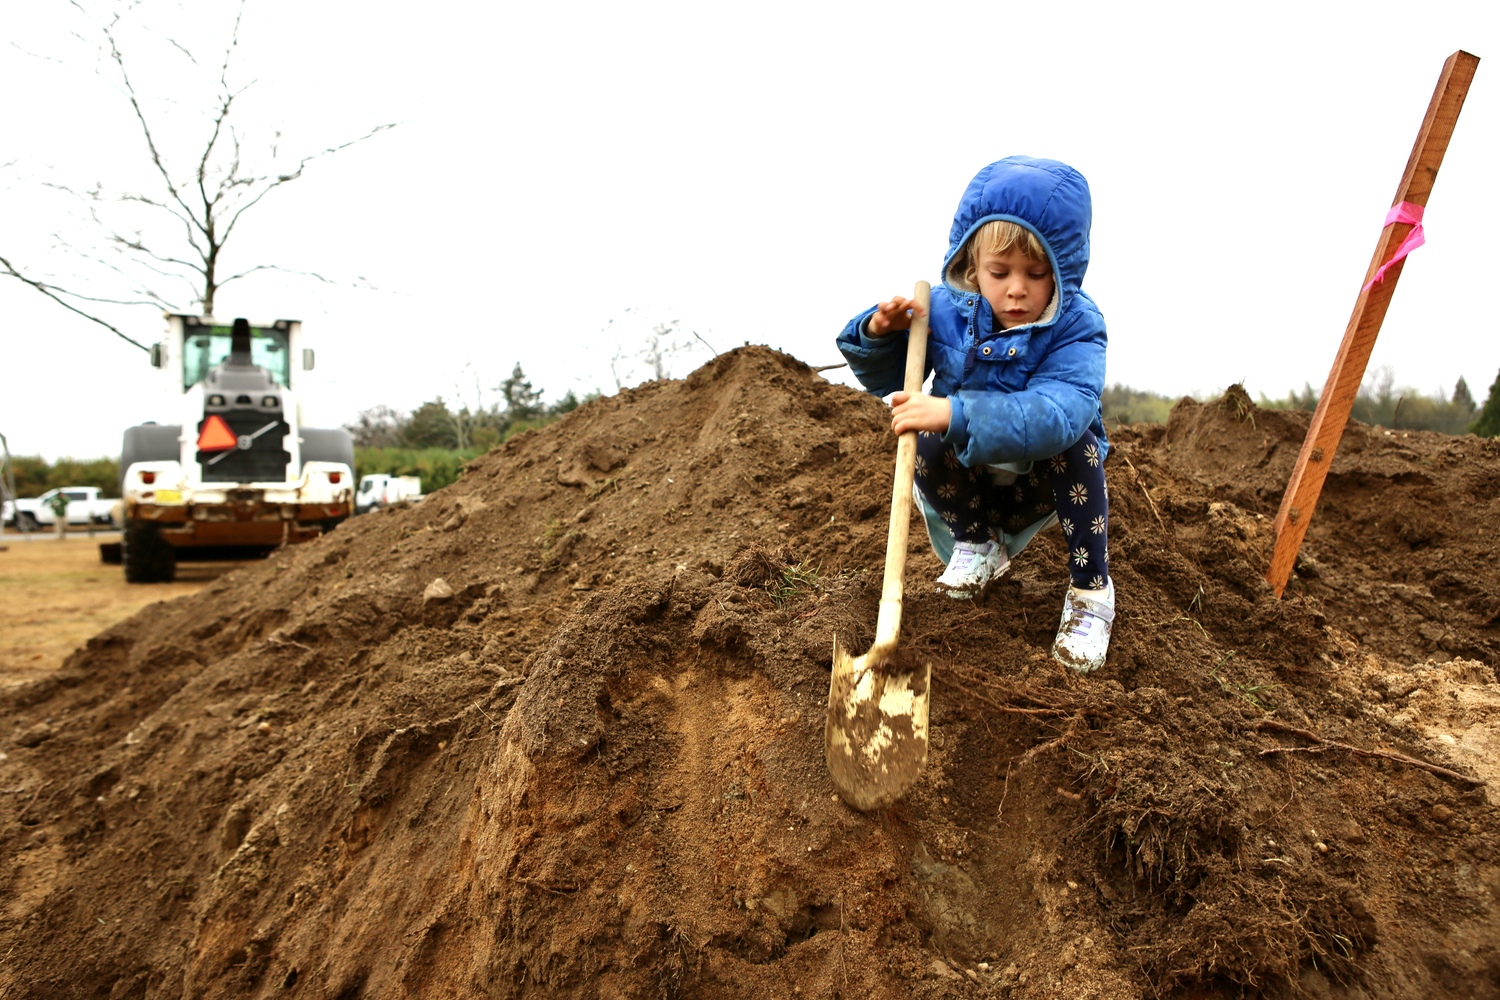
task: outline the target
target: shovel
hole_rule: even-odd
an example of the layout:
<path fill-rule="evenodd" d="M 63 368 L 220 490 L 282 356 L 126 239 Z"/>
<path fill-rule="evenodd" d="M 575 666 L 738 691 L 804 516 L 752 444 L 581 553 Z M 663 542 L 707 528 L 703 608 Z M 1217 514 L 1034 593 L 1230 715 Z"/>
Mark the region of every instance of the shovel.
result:
<path fill-rule="evenodd" d="M 851 657 L 835 635 L 825 731 L 825 757 L 832 781 L 845 802 L 857 810 L 871 810 L 891 804 L 909 789 L 925 764 L 928 748 L 930 662 L 915 663 L 896 650 L 902 615 L 903 579 L 909 530 L 917 439 L 917 431 L 908 431 L 899 437 L 883 585 L 874 644 L 864 656 Z M 904 390 L 920 394 L 924 377 L 931 286 L 918 281 L 913 297 L 922 314 L 913 317 L 907 348 Z"/>

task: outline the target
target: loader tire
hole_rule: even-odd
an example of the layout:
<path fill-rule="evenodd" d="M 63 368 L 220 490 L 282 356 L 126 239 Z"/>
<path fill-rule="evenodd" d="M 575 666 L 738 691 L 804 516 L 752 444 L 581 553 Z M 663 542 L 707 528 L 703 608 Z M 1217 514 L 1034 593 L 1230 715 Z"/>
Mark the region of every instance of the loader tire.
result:
<path fill-rule="evenodd" d="M 123 532 L 121 542 L 121 561 L 124 567 L 125 578 L 128 583 L 147 583 L 170 582 L 174 579 L 176 564 L 175 553 L 170 543 L 160 537 L 156 524 L 128 523 Z"/>
<path fill-rule="evenodd" d="M 301 432 L 301 458 L 304 463 L 312 461 L 332 462 L 347 465 L 352 472 L 354 468 L 354 447 L 352 435 L 348 431 L 341 429 L 323 429 L 303 428 Z"/>

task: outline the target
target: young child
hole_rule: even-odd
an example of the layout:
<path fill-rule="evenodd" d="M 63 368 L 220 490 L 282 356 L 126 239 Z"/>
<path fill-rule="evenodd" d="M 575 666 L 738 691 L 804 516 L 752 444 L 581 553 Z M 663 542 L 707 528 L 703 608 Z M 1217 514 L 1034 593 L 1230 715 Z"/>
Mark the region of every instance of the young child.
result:
<path fill-rule="evenodd" d="M 1016 156 L 986 166 L 968 185 L 954 217 L 941 285 L 932 291 L 926 366 L 932 377 L 931 395 L 902 392 L 907 338 L 916 303 L 897 296 L 852 319 L 837 342 L 864 387 L 877 396 L 892 394 L 893 432 L 919 431 L 915 482 L 934 548 L 947 564 L 936 589 L 956 598 L 977 598 L 1039 529 L 1059 521 L 1066 536 L 1070 582 L 1052 655 L 1078 672 L 1092 672 L 1105 662 L 1116 600 L 1108 566 L 1108 502 L 1102 465 L 1108 448 L 1100 406 L 1105 371 L 1106 329 L 1100 311 L 1080 287 L 1088 264 L 1091 202 L 1086 180 L 1061 162 Z"/>

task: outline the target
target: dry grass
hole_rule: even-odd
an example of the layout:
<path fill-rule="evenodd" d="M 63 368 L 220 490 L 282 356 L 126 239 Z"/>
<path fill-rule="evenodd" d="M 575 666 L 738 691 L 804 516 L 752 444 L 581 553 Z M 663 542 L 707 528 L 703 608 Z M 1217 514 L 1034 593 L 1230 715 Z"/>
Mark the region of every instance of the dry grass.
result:
<path fill-rule="evenodd" d="M 0 686 L 8 686 L 59 667 L 69 654 L 89 638 L 153 602 L 197 592 L 224 571 L 225 564 L 187 564 L 179 567 L 178 580 L 172 584 L 126 585 L 121 567 L 100 562 L 98 543 L 119 540 L 118 532 L 96 532 L 92 538 L 79 530 L 60 541 L 51 533 L 26 536 L 8 530 L 0 539 Z"/>

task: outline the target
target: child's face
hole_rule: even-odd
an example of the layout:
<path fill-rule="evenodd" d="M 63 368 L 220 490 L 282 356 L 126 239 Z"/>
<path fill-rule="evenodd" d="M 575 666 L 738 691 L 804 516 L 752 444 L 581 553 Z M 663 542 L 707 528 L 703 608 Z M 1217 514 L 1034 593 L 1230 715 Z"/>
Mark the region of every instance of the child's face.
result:
<path fill-rule="evenodd" d="M 1002 254 L 985 251 L 980 253 L 976 270 L 977 282 L 980 293 L 989 304 L 1001 329 L 1008 329 L 1037 321 L 1052 299 L 1055 283 L 1050 263 L 1031 260 L 1016 247 Z"/>

